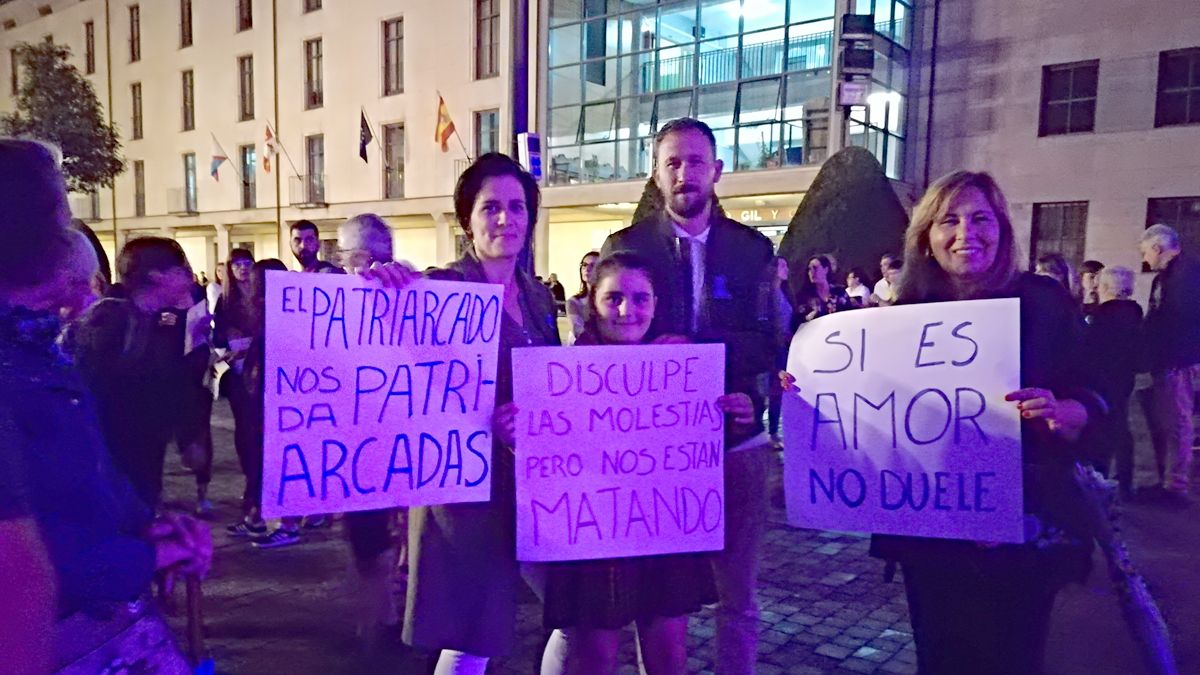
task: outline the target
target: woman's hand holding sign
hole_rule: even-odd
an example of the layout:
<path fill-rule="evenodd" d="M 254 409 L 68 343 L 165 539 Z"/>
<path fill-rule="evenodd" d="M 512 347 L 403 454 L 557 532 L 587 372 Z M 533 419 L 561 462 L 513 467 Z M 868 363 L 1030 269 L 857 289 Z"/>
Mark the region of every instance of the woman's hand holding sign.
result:
<path fill-rule="evenodd" d="M 496 408 L 493 417 L 493 432 L 497 440 L 504 446 L 511 449 L 515 447 L 515 436 L 516 420 L 519 410 L 515 403 L 510 402 Z"/>
<path fill-rule="evenodd" d="M 422 277 L 422 274 L 410 264 L 404 261 L 383 263 L 375 262 L 369 267 L 361 272 L 364 279 L 380 281 L 385 288 L 402 289 Z"/>
<path fill-rule="evenodd" d="M 738 392 L 719 397 L 716 401 L 717 407 L 729 417 L 731 422 L 735 426 L 748 426 L 754 423 L 754 409 L 752 401 L 747 394 Z"/>
<path fill-rule="evenodd" d="M 1007 401 L 1016 401 L 1023 420 L 1043 420 L 1051 433 L 1067 441 L 1077 441 L 1088 421 L 1087 409 L 1080 402 L 1070 399 L 1057 399 L 1051 391 L 1040 388 L 1024 388 L 1011 393 L 1005 397 Z"/>

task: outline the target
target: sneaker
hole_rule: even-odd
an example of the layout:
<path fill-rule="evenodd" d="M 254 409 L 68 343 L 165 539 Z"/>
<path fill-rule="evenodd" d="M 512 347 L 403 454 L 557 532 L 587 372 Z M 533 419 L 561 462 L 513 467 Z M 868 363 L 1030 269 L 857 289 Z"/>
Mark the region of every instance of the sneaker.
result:
<path fill-rule="evenodd" d="M 299 531 L 291 531 L 279 528 L 267 535 L 256 539 L 253 543 L 254 547 L 260 549 L 270 549 L 290 546 L 301 542 L 301 537 Z"/>
<path fill-rule="evenodd" d="M 267 534 L 267 527 L 265 522 L 254 523 L 250 523 L 243 519 L 237 523 L 226 527 L 226 531 L 230 536 L 240 538 L 261 536 Z"/>
<path fill-rule="evenodd" d="M 214 506 L 209 499 L 205 498 L 198 501 L 197 505 L 194 511 L 194 515 L 199 518 L 207 520 L 212 519 L 214 515 Z"/>

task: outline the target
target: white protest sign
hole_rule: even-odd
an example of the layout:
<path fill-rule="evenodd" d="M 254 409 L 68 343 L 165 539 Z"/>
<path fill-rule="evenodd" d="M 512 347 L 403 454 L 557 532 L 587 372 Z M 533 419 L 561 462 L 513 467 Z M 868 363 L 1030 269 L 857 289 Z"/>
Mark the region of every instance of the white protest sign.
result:
<path fill-rule="evenodd" d="M 626 557 L 723 549 L 724 541 L 724 417 L 714 403 L 724 392 L 724 345 L 698 345 L 538 347 L 513 350 L 514 396 L 518 409 L 516 453 L 517 556 L 520 561 L 550 561 Z"/>
<path fill-rule="evenodd" d="M 1013 543 L 1023 542 L 1020 416 L 1014 403 L 1004 401 L 1005 395 L 1020 388 L 1019 300 L 1001 299 L 865 309 L 833 314 L 803 325 L 791 342 L 787 364 L 799 390 L 784 395 L 785 453 L 785 486 L 789 523 L 799 527 Z"/>
<path fill-rule="evenodd" d="M 413 505 L 486 501 L 490 499 L 492 428 L 503 287 L 496 285 L 420 280 L 401 290 L 386 289 L 359 276 L 267 272 L 266 303 L 263 510 L 264 517 L 355 511 Z"/>

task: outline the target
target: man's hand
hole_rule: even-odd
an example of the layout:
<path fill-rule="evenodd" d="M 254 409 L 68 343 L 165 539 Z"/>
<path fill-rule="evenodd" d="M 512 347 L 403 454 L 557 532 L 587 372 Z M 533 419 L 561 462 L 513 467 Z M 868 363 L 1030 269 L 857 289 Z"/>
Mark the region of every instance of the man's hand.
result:
<path fill-rule="evenodd" d="M 151 524 L 148 534 L 150 541 L 155 548 L 156 570 L 164 576 L 164 583 L 168 593 L 172 590 L 175 578 L 179 575 L 204 578 L 211 568 L 213 550 L 211 535 L 208 526 L 189 516 L 173 513 L 168 513 L 158 518 Z"/>

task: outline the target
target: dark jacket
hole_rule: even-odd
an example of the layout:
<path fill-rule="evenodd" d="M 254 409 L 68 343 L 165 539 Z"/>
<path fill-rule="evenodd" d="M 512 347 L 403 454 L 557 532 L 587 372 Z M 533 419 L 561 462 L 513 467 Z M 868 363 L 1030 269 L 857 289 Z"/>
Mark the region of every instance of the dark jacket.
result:
<path fill-rule="evenodd" d="M 1033 515 L 1043 528 L 1036 541 L 1021 545 L 1007 544 L 985 549 L 970 541 L 877 535 L 872 540 L 871 555 L 906 563 L 975 567 L 982 571 L 1031 574 L 1053 583 L 1083 579 L 1090 569 L 1091 533 L 1073 475 L 1075 462 L 1085 456 L 1082 444 L 1064 442 L 1033 422 L 1022 422 L 1022 457 L 1024 488 L 1024 513 Z M 1108 408 L 1095 391 L 1094 379 L 1082 349 L 1084 325 L 1081 312 L 1066 290 L 1053 279 L 1026 273 L 1020 277 L 1013 288 L 996 296 L 1020 298 L 1020 386 L 1047 388 L 1057 397 L 1076 399 L 1088 409 L 1089 425 L 1104 419 Z"/>
<path fill-rule="evenodd" d="M 1089 317 L 1084 350 L 1093 366 L 1093 373 L 1099 393 L 1115 408 L 1119 405 L 1123 410 L 1134 387 L 1135 376 L 1143 360 L 1142 327 L 1143 313 L 1139 304 L 1131 300 L 1111 300 L 1094 306 Z"/>
<path fill-rule="evenodd" d="M 1200 363 L 1200 262 L 1185 254 L 1180 254 L 1153 280 L 1149 307 L 1144 324 L 1149 361 L 1146 365 L 1152 372 L 1188 366 Z"/>
<path fill-rule="evenodd" d="M 94 401 L 76 370 L 53 345 L 60 325 L 55 317 L 0 305 L 0 452 L 3 456 L 0 490 L 0 519 L 31 515 L 39 526 L 58 578 L 59 616 L 65 616 L 79 610 L 101 610 L 106 603 L 130 601 L 148 590 L 155 566 L 154 551 L 142 536 L 153 514 L 133 493 L 125 479 L 114 469 L 99 424 Z"/>
<path fill-rule="evenodd" d="M 760 377 L 774 369 L 774 334 L 770 315 L 760 311 L 762 294 L 770 292 L 766 270 L 773 257 L 772 245 L 764 235 L 733 220 L 714 214 L 706 244 L 704 299 L 699 331 L 693 333 L 687 323 L 686 298 L 690 295 L 680 271 L 681 259 L 679 255 L 673 225 L 668 218 L 657 216 L 634 224 L 609 236 L 602 249 L 602 257 L 617 251 L 631 251 L 646 259 L 653 268 L 655 292 L 658 298 L 656 315 L 650 331 L 654 335 L 673 333 L 688 336 L 701 343 L 723 343 L 726 347 L 726 391 L 748 393 L 760 414 L 765 406 L 765 392 L 761 391 Z M 727 438 L 727 443 L 732 446 L 763 431 L 759 420 L 750 431 Z"/>

